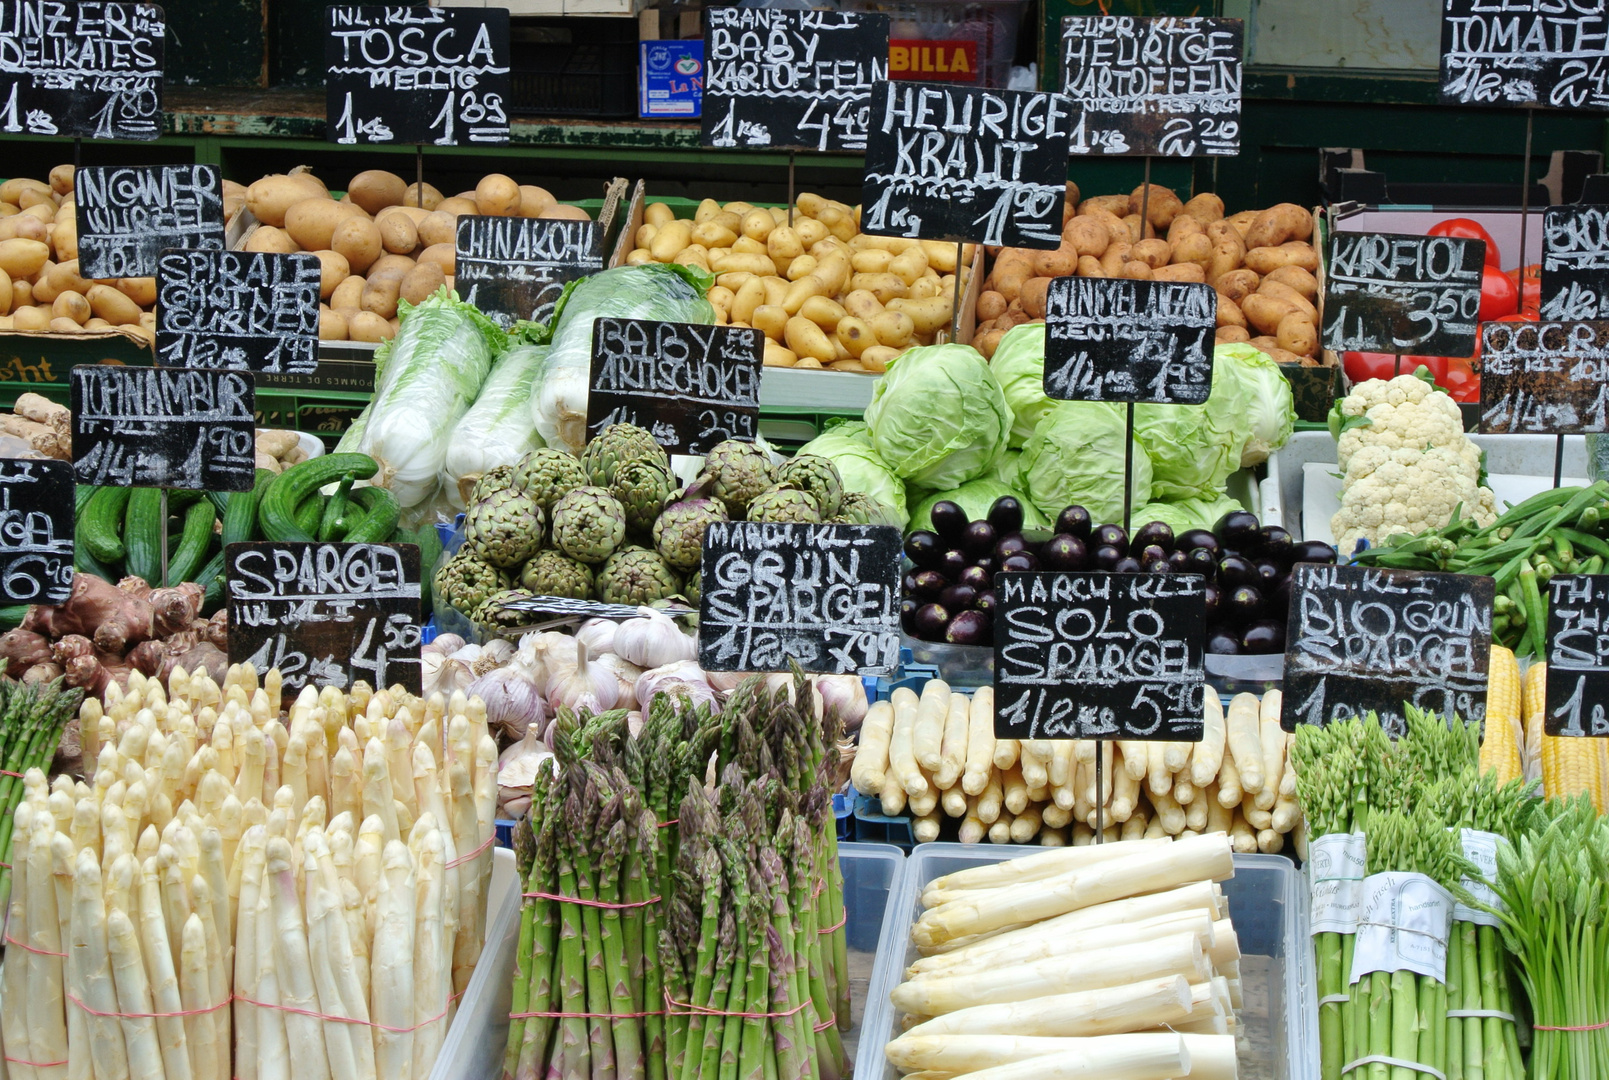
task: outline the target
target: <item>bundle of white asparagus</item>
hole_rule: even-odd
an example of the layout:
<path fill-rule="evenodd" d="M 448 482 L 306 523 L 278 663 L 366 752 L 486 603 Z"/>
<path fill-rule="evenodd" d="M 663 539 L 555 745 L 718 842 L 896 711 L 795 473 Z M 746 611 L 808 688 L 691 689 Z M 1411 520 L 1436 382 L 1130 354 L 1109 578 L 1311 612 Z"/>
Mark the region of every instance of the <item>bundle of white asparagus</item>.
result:
<path fill-rule="evenodd" d="M 0 1015 L 11 1080 L 425 1080 L 482 948 L 491 863 L 497 753 L 480 698 L 420 699 L 394 690 L 304 690 L 281 719 L 279 671 L 262 679 L 247 665 L 231 669 L 224 686 L 176 668 L 167 687 L 134 673 L 125 692 L 115 686 L 80 710 L 90 783 L 30 772 L 15 819 L 14 868 Z"/>
<path fill-rule="evenodd" d="M 868 709 L 850 776 L 858 792 L 879 795 L 885 814 L 911 813 L 916 841 L 937 840 L 943 817 L 960 819 L 959 841 L 1081 846 L 1093 842 L 1098 807 L 1106 841 L 1227 832 L 1237 852 L 1277 853 L 1293 831 L 1299 852 L 1305 845 L 1292 771 L 1286 766 L 1291 737 L 1279 727 L 1280 691 L 1235 695 L 1226 711 L 1213 688 L 1206 688 L 1202 742 L 996 739 L 992 688 L 980 688 L 969 698 L 932 679 L 919 696 L 904 687 Z M 1097 792 L 1097 751 L 1104 757 Z"/>
<path fill-rule="evenodd" d="M 960 871 L 929 883 L 920 900 L 925 909 L 910 934 L 917 957 L 890 997 L 905 1031 L 886 1046 L 886 1059 L 911 1080 L 967 1075 L 970 1080 L 1111 1076 L 1134 1080 L 1237 1080 L 1236 1041 L 1241 993 L 1238 941 L 1218 882 L 1233 875 L 1233 857 L 1227 835 L 1177 839 L 1160 838 L 1055 850 Z"/>

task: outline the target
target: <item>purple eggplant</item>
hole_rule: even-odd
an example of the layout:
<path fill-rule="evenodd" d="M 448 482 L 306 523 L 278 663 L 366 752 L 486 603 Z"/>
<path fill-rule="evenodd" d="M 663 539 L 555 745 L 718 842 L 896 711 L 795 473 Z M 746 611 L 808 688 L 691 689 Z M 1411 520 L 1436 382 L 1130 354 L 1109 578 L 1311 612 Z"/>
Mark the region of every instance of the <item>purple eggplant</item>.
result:
<path fill-rule="evenodd" d="M 962 534 L 969 523 L 967 513 L 959 504 L 949 500 L 941 500 L 932 505 L 930 512 L 933 529 L 946 545 L 953 547 L 960 541 Z"/>
<path fill-rule="evenodd" d="M 1213 551 L 1203 548 L 1197 548 L 1188 552 L 1186 556 L 1186 564 L 1184 572 L 1200 574 L 1210 580 L 1216 580 L 1218 572 L 1218 561 Z"/>
<path fill-rule="evenodd" d="M 1148 561 L 1144 565 L 1144 569 L 1146 573 L 1160 574 L 1167 574 L 1171 572 L 1168 560 L 1159 558 Z"/>
<path fill-rule="evenodd" d="M 914 617 L 919 605 L 915 599 L 906 598 L 901 601 L 900 612 L 900 618 L 902 629 L 906 634 L 915 634 L 915 622 Z"/>
<path fill-rule="evenodd" d="M 1113 573 L 1139 573 L 1144 572 L 1144 567 L 1137 559 L 1124 555 L 1112 568 Z"/>
<path fill-rule="evenodd" d="M 1092 534 L 1092 543 L 1097 546 L 1112 546 L 1126 551 L 1128 547 L 1128 535 L 1121 526 L 1114 524 L 1105 524 L 1096 528 Z"/>
<path fill-rule="evenodd" d="M 1164 555 L 1173 549 L 1175 542 L 1173 530 L 1165 522 L 1153 521 L 1145 524 L 1135 531 L 1131 539 L 1130 551 L 1142 551 L 1152 546 L 1160 548 Z"/>
<path fill-rule="evenodd" d="M 1256 586 L 1261 584 L 1254 565 L 1250 560 L 1238 555 L 1228 555 L 1219 560 L 1217 577 L 1220 584 L 1227 589 L 1233 589 L 1242 586 Z"/>
<path fill-rule="evenodd" d="M 1168 553 L 1160 544 L 1148 544 L 1136 552 L 1131 545 L 1131 551 L 1140 562 L 1147 564 L 1156 561 L 1167 561 Z"/>
<path fill-rule="evenodd" d="M 1039 569 L 1039 561 L 1035 556 L 1025 551 L 1006 556 L 1002 563 L 1001 568 L 1002 572 L 1027 572 Z"/>
<path fill-rule="evenodd" d="M 1046 569 L 1067 571 L 1083 569 L 1088 559 L 1088 551 L 1084 540 L 1070 534 L 1058 534 L 1042 545 L 1039 555 L 1040 562 Z"/>
<path fill-rule="evenodd" d="M 1205 548 L 1215 553 L 1219 551 L 1221 546 L 1217 538 L 1210 531 L 1203 529 L 1192 529 L 1181 533 L 1176 536 L 1174 544 L 1175 550 L 1194 550 L 1198 548 Z"/>
<path fill-rule="evenodd" d="M 920 568 L 936 568 L 945 550 L 936 534 L 927 530 L 917 530 L 909 534 L 904 541 L 904 554 Z"/>
<path fill-rule="evenodd" d="M 960 539 L 960 547 L 969 557 L 974 559 L 990 554 L 998 538 L 996 528 L 986 520 L 979 520 L 968 524 Z"/>
<path fill-rule="evenodd" d="M 980 592 L 972 604 L 974 610 L 992 613 L 998 605 L 998 596 L 992 589 Z"/>
<path fill-rule="evenodd" d="M 983 612 L 973 611 L 961 611 L 949 621 L 944 634 L 944 640 L 949 643 L 961 645 L 982 645 L 986 643 L 990 634 L 991 624 L 989 616 Z"/>
<path fill-rule="evenodd" d="M 992 574 L 998 571 L 999 564 L 999 559 L 992 555 L 986 555 L 975 560 L 974 565 Z"/>
<path fill-rule="evenodd" d="M 913 619 L 916 635 L 924 640 L 941 641 L 951 616 L 948 610 L 936 603 L 929 603 L 919 608 L 914 614 Z"/>
<path fill-rule="evenodd" d="M 1250 585 L 1242 585 L 1233 588 L 1221 601 L 1220 605 L 1226 618 L 1233 622 L 1242 624 L 1255 619 L 1261 614 L 1263 607 L 1263 598 L 1258 589 Z"/>
<path fill-rule="evenodd" d="M 902 592 L 907 595 L 913 594 L 916 588 L 916 572 L 912 571 L 903 575 L 902 580 Z"/>
<path fill-rule="evenodd" d="M 1252 544 L 1259 528 L 1259 522 L 1256 516 L 1245 510 L 1234 510 L 1223 515 L 1214 526 L 1212 530 L 1224 546 L 1239 550 L 1247 548 Z"/>
<path fill-rule="evenodd" d="M 1025 551 L 1029 546 L 1028 542 L 1020 532 L 1001 533 L 994 546 L 993 553 L 997 558 L 1004 558 L 1009 555 Z"/>
<path fill-rule="evenodd" d="M 1291 563 L 1294 545 L 1293 539 L 1288 531 L 1279 526 L 1268 525 L 1259 528 L 1256 550 L 1258 556 L 1288 567 Z"/>
<path fill-rule="evenodd" d="M 1182 573 L 1189 572 L 1188 566 L 1189 562 L 1189 552 L 1181 550 L 1176 550 L 1168 556 L 1167 562 L 1170 573 Z"/>
<path fill-rule="evenodd" d="M 938 568 L 946 577 L 952 581 L 956 579 L 963 570 L 973 562 L 962 552 L 957 549 L 952 549 L 945 552 L 940 561 Z"/>
<path fill-rule="evenodd" d="M 988 511 L 987 519 L 1001 535 L 1019 532 L 1022 528 L 1024 519 L 1024 510 L 1021 501 L 1010 495 L 997 498 Z"/>
<path fill-rule="evenodd" d="M 1110 572 L 1114 569 L 1119 560 L 1124 558 L 1121 548 L 1111 545 L 1104 545 L 1095 548 L 1091 556 L 1092 569 Z"/>
<path fill-rule="evenodd" d="M 910 593 L 913 598 L 924 602 L 935 600 L 941 591 L 948 586 L 949 582 L 945 575 L 935 570 L 925 570 L 918 573 L 915 577 L 914 587 Z"/>
<path fill-rule="evenodd" d="M 1221 590 L 1213 581 L 1209 580 L 1204 585 L 1203 589 L 1206 612 L 1206 616 L 1209 622 L 1216 618 L 1221 606 Z"/>
<path fill-rule="evenodd" d="M 1207 653 L 1222 655 L 1235 655 L 1242 652 L 1240 637 L 1228 629 L 1221 627 L 1210 629 L 1207 638 L 1205 648 Z"/>
<path fill-rule="evenodd" d="M 957 584 L 969 586 L 976 590 L 981 591 L 989 588 L 992 581 L 992 575 L 989 571 L 975 565 L 964 568 L 957 578 Z"/>
<path fill-rule="evenodd" d="M 1285 569 L 1274 560 L 1264 557 L 1256 560 L 1253 565 L 1258 580 L 1255 585 L 1266 595 L 1272 592 L 1277 586 L 1280 580 L 1287 576 Z"/>
<path fill-rule="evenodd" d="M 1075 505 L 1065 508 L 1058 516 L 1055 523 L 1055 533 L 1070 535 L 1085 541 L 1089 541 L 1093 527 L 1093 521 L 1088 511 L 1082 506 Z"/>
<path fill-rule="evenodd" d="M 958 611 L 970 607 L 975 600 L 978 590 L 970 585 L 962 584 L 954 584 L 944 589 L 939 596 L 938 603 L 949 611 Z"/>
<path fill-rule="evenodd" d="M 1306 562 L 1310 563 L 1332 564 L 1337 560 L 1336 550 L 1330 545 L 1319 541 L 1303 541 L 1292 544 L 1291 564 Z"/>
<path fill-rule="evenodd" d="M 1274 619 L 1264 619 L 1253 622 L 1244 629 L 1240 643 L 1244 652 L 1254 654 L 1271 654 L 1283 652 L 1285 645 L 1285 623 Z"/>

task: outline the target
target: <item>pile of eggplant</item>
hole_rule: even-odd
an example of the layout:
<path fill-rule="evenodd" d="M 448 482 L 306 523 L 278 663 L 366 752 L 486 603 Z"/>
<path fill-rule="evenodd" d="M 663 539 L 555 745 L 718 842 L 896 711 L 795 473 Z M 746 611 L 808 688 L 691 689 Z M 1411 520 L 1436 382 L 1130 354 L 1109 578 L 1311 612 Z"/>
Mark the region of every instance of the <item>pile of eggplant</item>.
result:
<path fill-rule="evenodd" d="M 1095 524 L 1085 507 L 1071 505 L 1058 515 L 1052 534 L 1022 531 L 1023 507 L 1009 495 L 995 501 L 984 518 L 972 522 L 959 504 L 943 500 L 931 507 L 932 529 L 912 531 L 903 542 L 909 564 L 903 577 L 902 624 L 906 633 L 923 641 L 992 647 L 996 573 L 1037 570 L 1199 574 L 1205 578 L 1208 627 L 1206 652 L 1222 654 L 1268 654 L 1284 652 L 1292 567 L 1299 562 L 1334 563 L 1337 555 L 1332 546 L 1317 541 L 1296 541 L 1280 526 L 1264 526 L 1248 511 L 1234 511 L 1221 518 L 1212 530 L 1194 529 L 1176 535 L 1166 523 L 1149 522 L 1129 533 L 1117 524 Z"/>

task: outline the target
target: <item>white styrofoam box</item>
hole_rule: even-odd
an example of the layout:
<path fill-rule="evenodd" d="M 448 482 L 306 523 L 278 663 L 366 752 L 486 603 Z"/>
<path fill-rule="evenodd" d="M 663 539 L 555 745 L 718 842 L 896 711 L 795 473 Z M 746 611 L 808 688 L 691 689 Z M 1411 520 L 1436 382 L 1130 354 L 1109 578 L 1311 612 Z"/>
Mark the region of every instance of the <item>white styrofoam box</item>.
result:
<path fill-rule="evenodd" d="M 1333 475 L 1337 470 L 1335 442 L 1326 431 L 1296 432 L 1283 448 L 1269 459 L 1269 482 L 1278 484 L 1273 500 L 1283 513 L 1282 525 L 1296 538 L 1333 542 L 1329 522 L 1339 507 L 1340 480 Z M 1487 453 L 1487 469 L 1499 508 L 1552 487 L 1557 439 L 1546 435 L 1470 435 L 1471 440 Z M 1586 484 L 1587 458 L 1584 436 L 1566 436 L 1561 483 L 1567 486 Z"/>
<path fill-rule="evenodd" d="M 1451 218 L 1467 218 L 1477 222 L 1489 232 L 1498 247 L 1501 267 L 1506 271 L 1520 265 L 1521 216 L 1517 209 L 1509 210 L 1455 208 L 1436 210 L 1423 206 L 1381 206 L 1369 208 L 1344 216 L 1331 218 L 1331 229 L 1342 231 L 1426 235 L 1433 225 Z M 1525 242 L 1526 264 L 1540 263 L 1542 255 L 1543 216 L 1545 208 L 1534 208 L 1527 216 Z"/>

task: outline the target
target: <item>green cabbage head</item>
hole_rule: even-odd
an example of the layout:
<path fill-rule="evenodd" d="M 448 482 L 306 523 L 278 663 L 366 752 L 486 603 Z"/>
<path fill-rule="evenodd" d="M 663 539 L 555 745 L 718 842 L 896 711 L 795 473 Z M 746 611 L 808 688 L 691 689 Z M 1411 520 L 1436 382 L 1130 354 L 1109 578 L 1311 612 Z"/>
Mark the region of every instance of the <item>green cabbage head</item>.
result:
<path fill-rule="evenodd" d="M 1245 343 L 1227 343 L 1216 346 L 1214 358 L 1215 381 L 1220 370 L 1227 377 L 1233 377 L 1243 385 L 1250 430 L 1241 452 L 1239 464 L 1243 467 L 1264 463 L 1271 452 L 1280 448 L 1291 436 L 1296 419 L 1290 382 L 1269 355 Z"/>
<path fill-rule="evenodd" d="M 1021 455 L 1020 483 L 1038 509 L 1051 521 L 1067 506 L 1082 505 L 1097 522 L 1120 521 L 1124 498 L 1125 407 L 1108 403 L 1057 402 L 1039 423 Z M 1133 455 L 1133 506 L 1140 506 L 1152 499 L 1152 461 L 1136 439 Z"/>
<path fill-rule="evenodd" d="M 842 478 L 844 491 L 863 493 L 875 499 L 891 512 L 897 524 L 902 527 L 909 521 L 905 485 L 876 454 L 866 423 L 850 420 L 833 426 L 799 449 L 799 453 L 819 455 L 832 461 Z"/>
<path fill-rule="evenodd" d="M 1022 447 L 1031 436 L 1036 425 L 1055 403 L 1043 390 L 1045 342 L 1045 327 L 1041 322 L 1015 326 L 1001 338 L 990 363 L 1013 415 L 1009 444 L 1016 449 Z"/>
<path fill-rule="evenodd" d="M 1210 395 L 1204 405 L 1170 405 L 1142 404 L 1135 406 L 1135 436 L 1151 457 L 1154 470 L 1154 491 L 1158 498 L 1181 498 L 1222 493 L 1227 477 L 1240 467 L 1241 454 L 1251 430 L 1248 384 L 1228 367 L 1215 362 Z"/>
<path fill-rule="evenodd" d="M 877 454 L 901 479 L 931 490 L 949 490 L 986 473 L 1006 447 L 1012 416 L 999 384 L 986 361 L 970 345 L 950 344 L 912 348 L 895 359 L 877 384 L 864 416 Z"/>

